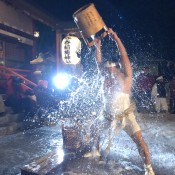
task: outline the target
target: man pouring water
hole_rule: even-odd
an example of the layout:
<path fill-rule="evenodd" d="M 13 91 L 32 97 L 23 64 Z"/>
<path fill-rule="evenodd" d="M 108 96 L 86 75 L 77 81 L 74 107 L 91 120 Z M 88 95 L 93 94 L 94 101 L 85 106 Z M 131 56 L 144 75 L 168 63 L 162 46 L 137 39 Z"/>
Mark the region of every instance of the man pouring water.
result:
<path fill-rule="evenodd" d="M 129 58 L 125 48 L 123 44 L 117 34 L 111 29 L 109 29 L 108 34 L 115 43 L 118 48 L 121 61 L 122 71 L 119 67 L 116 61 L 111 60 L 106 62 L 102 66 L 101 41 L 99 40 L 97 41 L 96 46 L 96 57 L 97 61 L 100 66 L 107 74 L 104 83 L 105 108 L 105 113 L 112 117 L 111 121 L 111 127 L 114 132 L 116 127 L 117 130 L 117 124 L 120 119 L 120 121 L 123 129 L 131 138 L 136 144 L 140 155 L 144 163 L 145 175 L 153 175 L 155 174 L 152 168 L 150 160 L 150 155 L 148 147 L 143 138 L 142 135 L 141 129 L 137 122 L 134 114 L 132 110 L 129 109 L 133 107 L 132 106 L 130 100 L 130 95 L 132 84 L 132 70 Z"/>

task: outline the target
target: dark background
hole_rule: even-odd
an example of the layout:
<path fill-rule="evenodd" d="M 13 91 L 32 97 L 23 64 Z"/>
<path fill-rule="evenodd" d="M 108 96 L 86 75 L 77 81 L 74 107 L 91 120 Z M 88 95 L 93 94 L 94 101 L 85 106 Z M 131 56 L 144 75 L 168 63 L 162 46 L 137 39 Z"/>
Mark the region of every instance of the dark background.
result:
<path fill-rule="evenodd" d="M 68 21 L 73 20 L 72 16 L 74 12 L 83 6 L 89 3 L 94 3 L 101 16 L 108 27 L 112 27 L 118 34 L 121 38 L 125 45 L 127 49 L 129 54 L 133 57 L 137 57 L 137 59 L 158 59 L 175 60 L 175 0 L 90 0 L 41 0 L 25 0 L 40 9 L 46 11 L 44 12 L 58 20 L 64 21 Z M 53 48 L 53 44 L 55 39 L 55 35 L 50 32 L 52 30 L 39 25 L 38 24 L 38 28 L 42 34 L 40 38 L 40 45 L 45 45 L 43 44 L 49 43 L 50 48 Z"/>

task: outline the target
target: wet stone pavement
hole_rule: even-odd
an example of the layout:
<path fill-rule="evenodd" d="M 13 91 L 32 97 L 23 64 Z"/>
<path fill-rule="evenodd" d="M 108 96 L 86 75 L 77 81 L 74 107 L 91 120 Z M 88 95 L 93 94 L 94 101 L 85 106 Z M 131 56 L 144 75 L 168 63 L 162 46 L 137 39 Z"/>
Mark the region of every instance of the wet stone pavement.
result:
<path fill-rule="evenodd" d="M 47 127 L 43 127 L 26 131 L 11 135 L 5 136 L 0 136 L 0 175 L 20 175 L 21 170 L 20 169 L 34 160 L 45 155 L 54 150 L 62 150 L 62 137 L 61 128 L 59 124 L 57 126 Z M 110 154 L 107 160 L 100 161 L 96 159 L 91 158 L 82 158 L 82 157 L 73 155 L 64 157 L 63 161 L 58 168 L 54 170 L 53 175 L 142 175 L 144 174 L 142 161 L 139 155 L 135 145 L 127 135 L 122 131 L 119 135 L 115 137 L 112 145 Z M 140 114 L 140 112 L 137 116 L 138 121 L 141 126 L 143 131 L 143 135 L 149 147 L 151 154 L 151 158 L 153 167 L 156 175 L 175 175 L 175 114 Z M 103 153 L 105 146 L 102 146 L 102 152 Z"/>

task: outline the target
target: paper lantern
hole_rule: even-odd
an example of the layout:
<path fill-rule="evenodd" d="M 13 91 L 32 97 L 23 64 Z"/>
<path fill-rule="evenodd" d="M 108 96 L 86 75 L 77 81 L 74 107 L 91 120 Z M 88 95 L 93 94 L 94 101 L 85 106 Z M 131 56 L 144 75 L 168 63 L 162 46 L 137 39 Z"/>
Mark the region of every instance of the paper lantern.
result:
<path fill-rule="evenodd" d="M 76 64 L 80 63 L 81 57 L 80 58 L 81 50 L 81 42 L 77 37 L 73 36 L 69 36 L 65 37 L 62 41 L 62 59 L 64 63 L 69 64 Z"/>

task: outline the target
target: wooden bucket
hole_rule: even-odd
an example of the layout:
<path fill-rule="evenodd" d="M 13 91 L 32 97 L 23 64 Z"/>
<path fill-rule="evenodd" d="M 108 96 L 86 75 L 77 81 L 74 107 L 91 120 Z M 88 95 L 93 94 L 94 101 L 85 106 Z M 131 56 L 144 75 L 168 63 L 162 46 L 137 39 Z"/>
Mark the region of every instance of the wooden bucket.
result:
<path fill-rule="evenodd" d="M 95 41 L 96 37 L 105 37 L 107 34 L 107 27 L 104 22 L 102 18 L 96 9 L 93 3 L 91 3 L 85 6 L 84 6 L 78 10 L 73 14 L 74 21 L 76 24 L 85 42 L 89 47 L 93 46 Z"/>
<path fill-rule="evenodd" d="M 72 149 L 74 150 L 80 148 L 81 144 L 81 137 L 79 132 L 77 128 L 73 127 L 68 127 L 62 126 L 62 130 L 63 144 L 63 148 L 68 149 Z"/>

